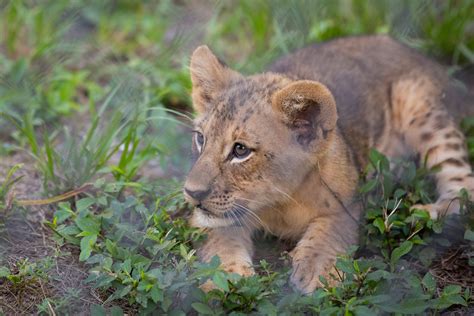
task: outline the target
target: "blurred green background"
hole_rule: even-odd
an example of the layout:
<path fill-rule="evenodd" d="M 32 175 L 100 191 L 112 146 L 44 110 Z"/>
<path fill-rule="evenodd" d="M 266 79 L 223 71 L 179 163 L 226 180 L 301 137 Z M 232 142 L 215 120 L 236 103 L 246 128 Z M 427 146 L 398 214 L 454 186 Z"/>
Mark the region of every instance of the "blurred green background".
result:
<path fill-rule="evenodd" d="M 453 72 L 466 67 L 474 62 L 474 0 L 408 1 L 321 0 L 225 1 L 80 1 L 38 1 L 2 0 L 0 6 L 0 110 L 5 116 L 0 120 L 1 154 L 14 152 L 16 146 L 31 146 L 36 155 L 41 155 L 33 142 L 45 143 L 44 135 L 48 134 L 53 142 L 61 133 L 60 142 L 64 142 L 64 127 L 72 133 L 87 131 L 94 119 L 103 103 L 116 86 L 121 85 L 111 101 L 109 112 L 118 109 L 127 117 L 133 112 L 141 112 L 139 136 L 145 136 L 149 152 L 161 152 L 160 159 L 164 169 L 185 170 L 188 166 L 182 156 L 189 144 L 175 124 L 190 125 L 185 116 L 191 117 L 188 59 L 193 48 L 204 42 L 232 66 L 247 74 L 264 70 L 267 65 L 280 56 L 305 45 L 338 37 L 362 34 L 389 34 L 439 60 Z M 12 128 L 12 119 L 23 128 Z M 61 189 L 70 188 L 77 184 L 71 183 Z M 171 161 L 174 165 L 163 165 Z M 95 131 L 97 137 L 102 131 Z"/>

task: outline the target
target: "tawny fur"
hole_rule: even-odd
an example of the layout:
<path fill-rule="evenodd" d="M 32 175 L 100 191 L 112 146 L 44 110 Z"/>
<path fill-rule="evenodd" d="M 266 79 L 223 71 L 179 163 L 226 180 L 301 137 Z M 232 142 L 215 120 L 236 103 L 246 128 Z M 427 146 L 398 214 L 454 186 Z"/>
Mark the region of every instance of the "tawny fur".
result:
<path fill-rule="evenodd" d="M 293 264 L 292 284 L 305 293 L 313 291 L 319 285 L 319 275 L 327 276 L 332 272 L 336 256 L 345 252 L 350 245 L 357 243 L 357 229 L 361 211 L 356 195 L 359 173 L 367 162 L 368 150 L 373 147 L 392 157 L 415 154 L 430 167 L 439 166 L 441 171 L 436 175 L 439 198 L 434 204 L 419 206 L 428 210 L 433 217 L 458 212 L 457 194 L 462 187 L 474 192 L 474 178 L 468 161 L 464 137 L 458 129 L 454 117 L 459 117 L 459 109 L 473 110 L 473 96 L 450 82 L 442 67 L 384 35 L 341 39 L 303 49 L 283 58 L 273 65 L 270 72 L 246 77 L 222 64 L 207 47 L 198 47 L 191 59 L 192 98 L 197 115 L 195 125 L 204 142 L 199 153 L 196 136 L 192 146 L 197 160 L 187 178 L 185 190 L 186 199 L 196 206 L 191 222 L 194 226 L 211 228 L 207 241 L 198 252 L 205 262 L 218 254 L 224 269 L 244 275 L 252 275 L 252 233 L 258 230 L 299 241 L 292 252 Z M 245 160 L 235 160 L 232 155 L 235 143 L 243 144 L 253 151 Z"/>

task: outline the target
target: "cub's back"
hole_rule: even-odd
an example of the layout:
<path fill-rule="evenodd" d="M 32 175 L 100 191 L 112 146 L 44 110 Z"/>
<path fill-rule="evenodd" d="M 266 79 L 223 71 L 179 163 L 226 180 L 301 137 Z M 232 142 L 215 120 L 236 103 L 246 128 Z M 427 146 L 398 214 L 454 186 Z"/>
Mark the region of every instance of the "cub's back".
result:
<path fill-rule="evenodd" d="M 390 117 L 390 107 L 391 85 L 400 78 L 411 74 L 418 75 L 422 74 L 431 78 L 442 86 L 447 86 L 448 80 L 441 66 L 413 50 L 386 36 L 363 36 L 337 39 L 332 41 L 304 48 L 277 61 L 270 69 L 271 71 L 297 77 L 303 79 L 320 81 L 328 87 L 334 95 L 338 108 L 339 126 L 348 143 L 358 152 L 364 152 L 371 147 L 376 147 Z"/>

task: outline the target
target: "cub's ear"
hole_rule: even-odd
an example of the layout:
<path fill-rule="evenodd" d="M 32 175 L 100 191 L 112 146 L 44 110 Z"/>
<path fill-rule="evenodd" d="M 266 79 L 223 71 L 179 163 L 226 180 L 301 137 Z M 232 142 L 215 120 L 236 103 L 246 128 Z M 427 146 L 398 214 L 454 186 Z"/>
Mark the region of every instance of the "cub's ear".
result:
<path fill-rule="evenodd" d="M 194 108 L 199 115 L 207 110 L 216 94 L 223 89 L 235 78 L 241 76 L 240 74 L 232 70 L 222 63 L 218 59 L 207 46 L 203 45 L 198 47 L 193 53 L 191 59 L 190 68 L 192 84 L 192 99 Z"/>
<path fill-rule="evenodd" d="M 326 86 L 318 82 L 306 80 L 301 80 L 292 83 L 274 93 L 272 97 L 272 107 L 289 127 L 291 129 L 295 131 L 298 143 L 308 148 L 315 139 L 325 139 L 328 133 L 336 127 L 337 117 L 337 110 L 335 101 L 331 93 Z"/>

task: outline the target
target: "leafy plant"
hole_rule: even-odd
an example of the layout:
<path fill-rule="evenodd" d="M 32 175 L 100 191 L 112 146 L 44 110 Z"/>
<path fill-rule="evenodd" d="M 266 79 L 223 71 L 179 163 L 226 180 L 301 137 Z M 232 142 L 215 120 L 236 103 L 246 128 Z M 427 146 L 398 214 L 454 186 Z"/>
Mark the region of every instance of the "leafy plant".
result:
<path fill-rule="evenodd" d="M 23 259 L 16 262 L 12 270 L 6 266 L 0 266 L 0 279 L 7 279 L 7 285 L 9 285 L 14 292 L 20 293 L 27 287 L 32 284 L 35 284 L 40 279 L 46 280 L 48 277 L 48 270 L 51 269 L 51 258 L 44 258 L 46 259 L 35 262 L 31 262 L 27 259 Z"/>
<path fill-rule="evenodd" d="M 138 303 L 144 308 L 159 308 L 165 311 L 169 309 L 177 290 L 184 290 L 193 284 L 189 276 L 190 268 L 195 259 L 190 243 L 199 240 L 200 235 L 196 230 L 186 227 L 183 220 L 172 220 L 166 211 L 174 203 L 180 203 L 175 195 L 157 201 L 155 208 L 146 207 L 142 202 L 131 195 L 121 202 L 115 199 L 115 193 L 120 190 L 121 183 L 112 184 L 98 183 L 98 187 L 104 190 L 105 195 L 97 198 L 88 197 L 77 201 L 74 210 L 66 203 L 62 203 L 56 213 L 53 221 L 47 224 L 54 230 L 59 242 L 65 241 L 78 245 L 81 250 L 79 259 L 92 267 L 88 282 L 94 282 L 95 286 L 111 292 L 106 302 L 126 298 L 130 304 Z"/>
<path fill-rule="evenodd" d="M 381 249 L 384 257 L 391 260 L 391 265 L 395 266 L 399 259 L 410 251 L 414 245 L 424 245 L 432 232 L 441 233 L 441 222 L 431 219 L 427 211 L 412 209 L 413 204 L 426 204 L 433 200 L 432 195 L 434 191 L 433 184 L 429 180 L 429 171 L 424 168 L 417 169 L 414 163 L 408 161 L 399 163 L 398 169 L 402 169 L 401 175 L 397 177 L 387 158 L 375 150 L 371 150 L 369 157 L 370 162 L 367 173 L 376 173 L 359 189 L 363 195 L 365 214 L 368 221 L 364 233 L 367 237 L 366 243 L 369 249 Z"/>

